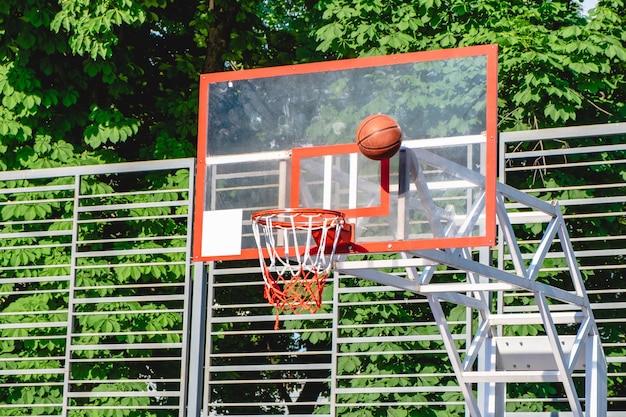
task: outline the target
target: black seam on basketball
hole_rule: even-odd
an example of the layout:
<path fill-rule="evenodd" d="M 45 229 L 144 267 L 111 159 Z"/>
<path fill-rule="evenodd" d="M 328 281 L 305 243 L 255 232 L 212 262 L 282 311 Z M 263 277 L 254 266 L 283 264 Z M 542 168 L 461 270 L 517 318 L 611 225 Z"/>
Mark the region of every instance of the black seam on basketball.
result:
<path fill-rule="evenodd" d="M 391 129 L 398 129 L 398 126 L 391 126 L 384 128 L 376 130 L 376 131 L 371 133 L 366 136 L 359 139 L 359 143 L 360 143 L 366 140 L 372 136 L 373 135 L 381 133 Z"/>
<path fill-rule="evenodd" d="M 393 144 L 387 145 L 380 147 L 370 147 L 363 145 L 362 148 L 369 150 L 378 150 L 387 149 L 391 149 L 397 146 L 398 146 L 398 142 L 394 142 Z"/>
<path fill-rule="evenodd" d="M 374 146 L 376 147 L 370 146 L 365 145 L 367 144 L 359 143 L 360 148 L 369 150 L 373 150 L 384 149 L 393 148 L 400 145 L 400 141 L 397 141 L 387 145 L 381 146 Z"/>

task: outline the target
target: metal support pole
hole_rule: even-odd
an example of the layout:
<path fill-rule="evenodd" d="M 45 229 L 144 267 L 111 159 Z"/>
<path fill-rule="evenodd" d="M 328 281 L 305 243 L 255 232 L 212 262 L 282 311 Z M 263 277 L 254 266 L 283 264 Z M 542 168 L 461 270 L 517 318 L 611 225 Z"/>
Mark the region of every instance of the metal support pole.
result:
<path fill-rule="evenodd" d="M 400 259 L 393 260 L 393 267 L 406 267 L 406 278 L 381 271 L 385 266 L 379 260 L 376 266 L 361 262 L 336 262 L 335 270 L 387 285 L 404 289 L 427 297 L 463 394 L 468 412 L 472 417 L 504 417 L 506 413 L 506 384 L 510 382 L 562 382 L 573 417 L 598 417 L 606 415 L 606 365 L 596 326 L 562 214 L 557 204 L 547 203 L 499 183 L 497 189 L 497 215 L 503 241 L 510 253 L 513 269 L 498 268 L 491 266 L 488 250 L 483 251 L 478 261 L 474 260 L 468 248 L 419 250 L 403 253 Z M 510 218 L 505 206 L 506 199 L 542 216 L 540 221 L 548 223 L 541 240 L 527 264 L 516 239 Z M 449 302 L 470 308 L 478 312 L 482 322 L 469 342 L 465 359 L 462 363 L 440 302 Z M 562 254 L 567 264 L 575 291 L 537 279 L 546 259 L 557 244 L 561 246 Z M 494 296 L 502 297 L 504 291 L 530 292 L 535 295 L 538 312 L 517 314 L 500 311 L 492 313 L 492 300 Z M 582 410 L 573 377 L 583 342 L 586 346 L 586 392 L 585 415 Z M 543 326 L 546 336 L 530 337 L 502 337 L 500 326 L 510 326 L 529 322 Z M 466 282 L 442 283 L 431 283 L 432 272 L 439 265 L 446 265 L 466 273 Z M 578 325 L 578 335 L 573 338 L 572 347 L 566 350 L 561 346 L 569 339 L 559 334 L 557 324 Z M 429 196 L 423 191 L 421 201 L 434 229 L 440 223 L 434 208 L 428 204 Z M 549 299 L 569 310 L 565 316 L 551 310 Z M 464 233 L 463 229 L 449 228 L 438 230 L 447 237 Z M 474 360 L 478 357 L 478 371 L 473 370 Z M 474 397 L 473 386 L 478 386 L 478 398 Z M 457 174 L 464 179 L 465 170 L 459 169 Z M 418 182 L 416 188 L 428 188 Z M 522 370 L 519 360 L 525 364 Z"/>
<path fill-rule="evenodd" d="M 585 379 L 586 379 L 585 390 L 585 417 L 598 417 L 607 415 L 607 364 L 602 349 L 600 336 L 596 334 L 588 337 L 586 344 L 586 361 L 587 365 Z"/>
<path fill-rule="evenodd" d="M 202 405 L 203 390 L 204 365 L 206 318 L 206 298 L 207 294 L 206 267 L 204 263 L 196 261 L 193 265 L 192 308 L 190 331 L 191 335 L 190 339 L 189 360 L 187 408 L 187 417 L 192 417 L 205 416 Z"/>

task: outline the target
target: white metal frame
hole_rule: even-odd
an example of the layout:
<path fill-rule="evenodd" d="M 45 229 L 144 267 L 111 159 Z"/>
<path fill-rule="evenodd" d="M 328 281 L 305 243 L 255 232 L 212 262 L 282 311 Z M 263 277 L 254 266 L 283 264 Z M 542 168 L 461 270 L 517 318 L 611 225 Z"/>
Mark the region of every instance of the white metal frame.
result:
<path fill-rule="evenodd" d="M 183 159 L 0 172 L 0 208 L 18 204 L 59 203 L 63 208 L 39 216 L 29 221 L 3 222 L 0 237 L 5 255 L 45 247 L 58 247 L 64 254 L 58 265 L 40 265 L 41 260 L 33 259 L 14 267 L 0 266 L 0 281 L 22 287 L 32 285 L 35 289 L 28 291 L 4 291 L 3 297 L 14 299 L 49 290 L 36 289 L 35 285 L 54 283 L 58 289 L 53 291 L 64 295 L 66 302 L 53 311 L 23 311 L 20 318 L 26 318 L 19 326 L 28 335 L 20 339 L 59 341 L 60 356 L 44 357 L 46 350 L 32 357 L 6 355 L 1 360 L 4 375 L 25 376 L 49 375 L 48 382 L 17 381 L 5 384 L 2 388 L 31 389 L 34 393 L 30 403 L 24 404 L 5 398 L 0 405 L 3 414 L 28 409 L 32 415 L 38 415 L 45 406 L 61 417 L 96 409 L 100 412 L 118 413 L 129 408 L 123 401 L 135 398 L 151 398 L 150 405 L 134 405 L 135 409 L 168 410 L 172 415 L 185 416 L 188 395 L 193 398 L 195 385 L 188 394 L 188 366 L 190 341 L 190 333 L 192 209 L 193 205 L 194 159 Z M 168 330 L 180 341 L 129 342 L 126 337 L 141 333 L 155 334 L 126 328 L 95 333 L 80 328 L 79 318 L 99 314 L 123 314 L 137 318 L 150 312 L 156 319 L 162 314 L 176 314 L 181 316 L 180 329 Z M 79 275 L 100 268 L 113 272 L 114 268 L 136 265 L 135 261 L 124 259 L 134 255 L 143 256 L 145 264 L 167 267 L 171 265 L 181 266 L 178 279 L 167 282 L 116 284 L 101 287 L 119 291 L 115 295 L 93 296 L 88 292 L 99 287 L 80 281 Z M 118 380 L 75 376 L 75 369 L 86 364 L 109 363 L 112 367 L 155 360 L 173 366 L 175 377 L 167 379 L 156 374 Z M 177 189 L 140 189 L 139 185 L 124 184 L 124 177 L 111 184 L 112 192 L 93 192 L 82 187 L 84 179 L 128 174 L 131 179 L 156 173 L 173 175 L 178 171 L 187 171 L 189 180 Z M 94 234 L 87 239 L 80 230 L 80 225 L 132 221 L 169 221 L 176 218 L 182 226 L 179 231 L 145 236 L 131 233 L 114 236 Z M 5 311 L 5 303 L 0 314 L 0 341 L 8 341 L 16 338 L 5 332 L 11 326 L 3 323 L 16 312 Z M 143 304 L 152 302 L 159 303 L 165 308 L 151 312 L 147 309 L 116 307 L 123 303 Z M 119 357 L 109 354 L 115 352 L 146 351 L 162 353 L 162 357 L 144 358 L 136 354 Z M 79 339 L 95 335 L 110 336 L 111 341 L 86 344 Z M 144 248 L 141 244 L 147 241 L 176 242 L 161 248 Z M 111 310 L 92 312 L 84 307 L 107 303 Z M 156 195 L 155 201 L 147 203 L 129 198 L 144 195 Z M 38 329 L 59 329 L 65 334 L 39 335 Z M 68 272 L 60 277 L 42 272 L 45 267 Z M 147 208 L 160 209 L 160 214 L 150 215 L 132 213 Z M 58 403 L 51 401 L 47 388 L 60 391 Z M 155 259 L 160 254 L 177 254 L 181 260 Z M 10 227 L 21 222 L 40 230 L 34 231 Z M 111 245 L 122 240 L 132 247 L 125 249 L 114 249 Z M 89 359 L 77 356 L 82 350 L 94 353 Z M 53 322 L 48 318 L 53 314 L 67 319 Z M 54 230 L 47 229 L 54 224 L 71 225 Z M 113 386 L 118 383 L 127 385 L 124 389 Z M 102 404 L 94 405 L 94 399 L 102 399 Z M 158 199 L 167 192 L 171 198 Z M 130 202 L 118 202 L 127 196 Z M 152 293 L 145 295 L 148 285 Z M 83 260 L 95 260 L 90 265 Z M 59 365 L 51 368 L 55 360 Z"/>
<path fill-rule="evenodd" d="M 505 405 L 523 401 L 517 398 L 504 398 L 506 384 L 505 377 L 514 376 L 509 369 L 515 365 L 515 350 L 505 348 L 510 339 L 502 331 L 509 325 L 544 323 L 544 317 L 555 326 L 558 340 L 565 343 L 561 353 L 554 353 L 547 335 L 532 338 L 534 351 L 527 350 L 536 368 L 552 366 L 551 372 L 532 369 L 522 376 L 540 378 L 564 379 L 568 385 L 573 377 L 587 379 L 586 393 L 605 392 L 607 383 L 617 386 L 624 369 L 623 340 L 603 340 L 610 368 L 607 376 L 596 327 L 615 327 L 623 326 L 625 304 L 616 298 L 625 286 L 586 288 L 597 316 L 592 323 L 587 297 L 572 292 L 574 280 L 581 282 L 577 273 L 569 288 L 553 288 L 542 280 L 541 258 L 549 260 L 564 253 L 550 250 L 548 242 L 560 244 L 560 232 L 572 216 L 566 211 L 562 217 L 559 208 L 582 207 L 589 218 L 611 216 L 622 218 L 626 215 L 623 211 L 613 212 L 605 204 L 623 204 L 626 198 L 618 193 L 625 183 L 601 184 L 603 178 L 585 178 L 585 188 L 605 188 L 612 197 L 562 198 L 558 206 L 526 196 L 533 193 L 562 193 L 567 190 L 542 187 L 518 191 L 506 186 L 498 186 L 498 217 L 504 219 L 499 231 L 518 230 L 522 223 L 550 225 L 551 239 L 544 237 L 545 244 L 537 254 L 524 250 L 535 243 L 535 236 L 509 236 L 509 240 L 516 249 L 511 252 L 507 239 L 502 237 L 496 247 L 473 250 L 473 260 L 458 250 L 448 250 L 404 253 L 402 259 L 337 262 L 348 274 L 338 274 L 329 281 L 334 287 L 334 299 L 326 301 L 327 311 L 297 316 L 281 316 L 282 321 L 297 320 L 307 324 L 306 328 L 284 330 L 280 332 L 296 335 L 306 332 L 329 332 L 333 339 L 327 352 L 328 362 L 307 364 L 311 370 L 328 366 L 329 398 L 318 398 L 315 407 L 328 407 L 328 416 L 342 415 L 346 407 L 388 407 L 371 403 L 366 395 L 382 386 L 390 375 L 354 375 L 339 372 L 338 362 L 347 356 L 350 344 L 368 342 L 366 337 L 346 337 L 346 331 L 370 330 L 376 326 L 363 323 L 347 324 L 339 319 L 347 309 L 360 308 L 361 304 L 346 299 L 358 293 L 367 293 L 373 303 L 403 304 L 411 308 L 428 302 L 422 297 L 393 299 L 392 291 L 399 295 L 405 290 L 426 295 L 444 310 L 450 301 L 464 302 L 475 317 L 483 310 L 488 313 L 489 321 L 484 320 L 478 328 L 471 327 L 471 317 L 462 323 L 469 334 L 458 327 L 460 322 L 448 325 L 460 350 L 453 352 L 461 366 L 474 360 L 473 368 L 464 374 L 466 383 L 477 395 L 475 407 L 487 417 L 503 415 Z M 206 331 L 206 345 L 192 349 L 191 369 L 197 369 L 204 378 L 203 386 L 195 389 L 204 396 L 197 407 L 190 403 L 189 415 L 219 414 L 230 405 L 212 397 L 211 391 L 225 386 L 232 390 L 259 383 L 256 379 L 242 375 L 239 381 L 224 381 L 220 374 L 227 371 L 241 371 L 242 366 L 227 368 L 218 361 L 225 356 L 220 350 L 219 339 L 225 337 L 248 337 L 259 332 L 237 327 L 231 333 L 216 327 L 221 323 L 254 323 L 271 328 L 275 318 L 268 306 L 265 313 L 243 316 L 236 312 L 250 308 L 261 309 L 267 304 L 261 297 L 262 278 L 259 268 L 224 262 L 207 264 L 207 274 L 200 274 L 204 282 L 194 281 L 194 308 L 206 302 L 206 329 L 194 310 L 192 334 Z M 578 142 L 577 138 L 603 138 L 626 134 L 626 123 L 613 124 L 500 133 L 499 142 L 499 181 L 506 183 L 509 178 L 524 178 L 542 170 L 569 170 L 569 155 L 576 153 L 584 155 L 574 167 L 583 167 L 588 155 L 606 152 L 626 152 L 626 144 L 616 139 L 609 149 L 598 141 Z M 605 275 L 623 276 L 624 266 L 620 259 L 626 255 L 624 236 L 608 232 L 591 235 L 585 230 L 576 235 L 570 231 L 568 239 L 574 246 L 579 271 L 591 274 L 586 278 L 590 284 Z M 430 358 L 448 354 L 439 347 L 440 335 L 430 333 L 431 318 L 425 317 L 410 323 L 386 321 L 386 327 L 410 328 L 413 333 L 399 336 L 392 334 L 378 338 L 375 342 L 392 343 L 403 341 L 417 346 L 402 354 L 414 364 L 421 361 L 423 352 Z M 544 309 L 542 314 L 536 305 L 510 306 L 503 302 L 517 289 L 526 288 L 518 292 L 533 295 L 533 291 L 551 298 L 552 292 L 568 297 L 573 302 L 556 302 L 549 313 Z M 438 266 L 440 261 L 460 263 L 476 270 L 467 282 L 442 283 L 447 276 L 446 272 L 436 272 L 430 282 L 424 284 L 425 268 Z M 430 380 L 418 386 L 385 388 L 399 392 L 456 394 L 460 389 L 452 384 L 441 386 Z M 612 410 L 603 415 L 604 402 L 601 397 L 587 398 L 584 412 L 590 414 L 594 407 L 600 415 L 623 416 L 624 397 L 610 397 Z M 307 352 L 281 352 L 236 353 L 243 360 L 256 360 L 258 370 L 272 369 L 271 361 L 279 355 L 305 356 Z M 233 287 L 258 287 L 259 299 L 227 300 L 219 296 L 221 289 Z M 345 285 L 343 280 L 357 274 L 387 284 L 364 287 Z M 399 399 L 395 404 L 400 407 L 431 407 L 430 399 Z M 346 388 L 346 382 L 358 378 L 371 378 L 377 385 L 366 389 Z M 508 412 L 507 416 L 572 416 L 572 412 Z M 532 164 L 532 160 L 544 156 L 561 159 L 559 163 Z M 576 369 L 583 363 L 598 364 L 596 370 L 582 373 Z M 560 375 L 555 357 L 568 365 L 567 375 Z M 561 145 L 542 150 L 540 141 L 557 141 Z M 535 403 L 560 404 L 563 399 L 548 397 Z M 381 350 L 359 352 L 359 359 L 381 354 Z M 561 329 L 569 324 L 577 329 L 576 334 L 562 334 Z M 425 340 L 434 347 L 427 352 L 420 350 L 419 343 Z M 492 297 L 494 310 L 485 309 L 484 297 Z M 383 268 L 401 268 L 397 275 L 379 272 Z M 455 399 L 444 404 L 432 404 L 433 408 L 459 405 Z M 579 339 L 576 362 L 571 354 L 577 335 Z M 540 281 L 528 278 L 529 271 L 540 274 Z M 523 167 L 517 160 L 532 157 L 531 162 Z M 343 395 L 353 394 L 354 401 L 346 404 Z M 608 319 L 599 315 L 608 310 L 615 311 Z M 284 380 L 269 380 L 263 382 L 280 384 Z M 622 157 L 616 156 L 617 163 L 626 164 Z M 193 381 L 190 381 L 190 395 L 194 394 Z M 528 339 L 520 338 L 524 346 L 528 347 Z M 415 376 L 414 368 L 409 368 L 410 377 Z M 578 392 L 579 400 L 589 395 Z M 470 355 L 463 351 L 465 347 L 472 349 Z M 250 405 L 260 407 L 265 404 L 258 402 Z M 301 377 L 295 382 L 306 383 Z M 571 252 L 569 244 L 563 250 Z M 518 360 L 517 365 L 529 363 Z"/>
<path fill-rule="evenodd" d="M 503 184 L 497 184 L 497 219 L 504 245 L 508 248 L 515 270 L 502 270 L 474 260 L 470 248 L 439 249 L 404 252 L 400 261 L 356 262 L 337 261 L 335 265 L 337 271 L 424 295 L 429 303 L 460 386 L 469 414 L 474 417 L 497 417 L 505 415 L 504 383 L 513 382 L 558 382 L 562 384 L 574 417 L 595 417 L 607 415 L 606 386 L 607 369 L 599 334 L 561 211 L 557 202 L 548 203 Z M 407 151 L 409 157 L 404 171 L 413 173 L 413 180 L 423 207 L 434 231 L 439 230 L 443 237 L 463 237 L 477 223 L 477 216 L 470 216 L 461 227 L 445 221 L 433 207 L 428 190 L 419 177 L 421 162 L 448 170 L 453 169 L 459 178 L 475 183 L 480 181 L 480 175 L 464 167 L 444 161 L 426 151 Z M 504 201 L 516 202 L 516 208 L 532 212 L 548 220 L 543 236 L 530 262 L 526 265 L 515 236 L 512 220 L 517 214 L 509 213 Z M 448 324 L 442 303 L 451 303 L 465 306 L 477 312 L 480 322 L 463 357 L 459 353 Z M 567 263 L 572 287 L 566 288 L 537 280 L 542 265 L 554 245 L 558 245 Z M 537 313 L 502 313 L 493 311 L 492 300 L 494 295 L 512 291 L 526 291 L 532 294 L 537 307 Z M 503 339 L 501 327 L 518 323 L 543 325 L 544 335 L 533 337 L 529 343 L 528 337 Z M 437 265 L 445 265 L 467 272 L 465 283 L 432 283 L 433 271 Z M 577 393 L 573 379 L 581 357 L 585 358 L 585 394 L 583 399 Z M 531 343 L 534 349 L 510 352 L 498 347 L 504 342 L 503 346 L 514 340 L 517 344 Z M 378 267 L 406 267 L 406 278 L 377 270 Z M 557 325 L 578 326 L 574 337 L 560 334 Z M 485 401 L 480 403 L 474 393 L 474 384 L 480 384 L 486 390 Z M 520 363 L 527 364 L 526 369 L 519 369 L 514 365 L 510 369 L 503 365 L 510 361 L 513 354 Z M 478 214 L 485 200 L 478 198 L 474 205 Z M 478 370 L 477 358 L 484 355 L 483 369 Z M 432 263 L 421 268 L 416 267 L 426 259 Z M 567 352 L 562 346 L 567 339 L 571 343 Z M 558 311 L 551 309 L 550 301 L 559 307 Z"/>

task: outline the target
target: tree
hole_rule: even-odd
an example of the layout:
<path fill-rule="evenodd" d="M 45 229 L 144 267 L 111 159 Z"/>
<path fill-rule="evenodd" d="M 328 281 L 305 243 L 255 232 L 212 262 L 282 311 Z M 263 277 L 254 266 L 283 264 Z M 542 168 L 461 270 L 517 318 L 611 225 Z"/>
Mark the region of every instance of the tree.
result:
<path fill-rule="evenodd" d="M 303 61 L 315 56 L 311 43 L 305 43 L 309 17 L 302 12 L 308 6 L 305 1 L 275 2 L 210 0 L 195 2 L 174 2 L 170 0 L 63 1 L 58 4 L 51 2 L 9 0 L 0 5 L 0 58 L 0 90 L 2 94 L 0 121 L 1 148 L 3 169 L 20 169 L 126 160 L 176 158 L 194 155 L 196 130 L 198 77 L 201 72 Z"/>
<path fill-rule="evenodd" d="M 64 1 L 60 3 L 10 0 L 0 4 L 0 88 L 2 99 L 0 110 L 0 170 L 15 170 L 195 155 L 198 77 L 201 72 L 304 61 L 316 56 L 313 43 L 308 38 L 309 15 L 302 12 L 311 5 L 304 1 L 222 1 L 176 2 L 169 0 Z M 114 309 L 159 310 L 165 306 L 157 302 L 146 305 L 122 303 L 85 307 L 83 318 L 76 322 L 76 331 L 94 335 L 78 338 L 77 343 L 99 344 L 121 337 L 130 343 L 167 341 L 179 343 L 180 316 L 156 313 L 119 316 L 113 313 Z M 77 285 L 146 283 L 180 280 L 182 271 L 176 268 L 131 266 L 109 269 L 83 262 L 93 273 L 79 276 Z M 48 283 L 8 285 L 3 290 L 45 293 L 10 297 L 1 301 L 2 312 L 10 314 L 35 310 L 48 311 L 67 308 L 66 295 L 47 296 L 45 292 L 64 285 L 53 281 Z M 120 238 L 116 250 L 136 250 L 165 249 L 161 244 L 150 242 L 137 246 L 121 238 L 125 233 L 137 233 L 148 239 L 156 233 L 177 233 L 179 225 L 168 221 L 140 226 L 132 221 L 122 227 L 83 224 L 80 232 L 93 237 Z M 118 367 L 98 362 L 89 349 L 75 353 L 86 365 L 73 367 L 73 378 L 137 379 L 147 370 L 132 364 Z M 5 249 L 19 244 L 32 245 L 38 242 L 26 240 L 0 242 L 4 264 L 14 267 L 30 261 L 49 266 L 70 260 L 63 249 Z M 8 224 L 36 223 L 52 215 L 67 216 L 70 210 L 57 202 L 3 207 L 1 220 Z M 9 356 L 63 355 L 63 342 L 44 344 L 37 341 L 3 344 L 2 353 Z M 16 388 L 9 393 L 12 403 L 62 402 L 60 389 L 41 389 L 34 397 L 31 390 Z M 83 184 L 93 194 L 107 194 L 119 185 L 132 192 L 135 180 L 110 177 Z M 152 176 L 145 181 L 154 189 L 184 186 L 184 175 Z M 80 386 L 79 392 L 143 389 L 145 383 L 119 383 Z M 119 255 L 114 261 L 124 263 L 161 262 L 173 259 L 155 253 L 155 257 Z M 166 363 L 149 368 L 161 377 L 178 372 Z M 129 195 L 116 203 L 156 202 L 144 195 Z M 149 208 L 132 212 L 131 217 L 165 215 Z M 59 367 L 51 362 L 23 361 L 25 367 Z M 89 295 L 95 297 L 113 296 L 110 289 L 94 289 Z M 151 335 L 110 336 L 106 333 L 146 331 Z M 83 401 L 83 405 L 112 405 L 108 400 Z M 19 337 L 26 330 L 4 330 L 4 336 Z M 63 247 L 64 242 L 49 238 L 42 245 Z M 20 326 L 29 317 L 25 314 L 10 325 Z M 60 321 L 68 319 L 62 313 L 45 318 Z M 146 397 L 123 405 L 146 405 Z M 121 360 L 129 351 L 108 352 Z M 47 226 L 50 231 L 64 227 L 53 221 Z M 268 344 L 290 343 L 286 339 L 274 338 Z M 33 383 L 44 384 L 52 379 L 30 378 Z M 9 193 L 0 199 L 3 204 L 15 197 Z M 20 231 L 20 227 L 7 226 L 4 230 Z M 45 198 L 44 194 L 34 193 L 30 198 Z M 62 268 L 57 273 L 66 275 L 69 270 Z M 146 295 L 131 291 L 126 296 Z M 19 281 L 26 278 L 20 275 L 11 278 Z M 16 187 L 5 182 L 1 187 Z"/>
<path fill-rule="evenodd" d="M 103 163 L 124 160 L 175 158 L 194 155 L 198 73 L 332 59 L 385 54 L 497 42 L 501 49 L 499 121 L 501 130 L 621 121 L 626 115 L 624 104 L 625 42 L 623 0 L 602 0 L 588 19 L 580 15 L 577 1 L 540 2 L 483 0 L 465 1 L 418 0 L 410 2 L 395 0 L 207 0 L 194 2 L 167 0 L 68 0 L 56 3 L 37 0 L 4 0 L 0 6 L 0 169 L 6 170 Z M 2 222 L 42 218 L 35 208 L 21 213 L 2 211 Z M 297 348 L 318 349 L 326 340 L 303 339 Z M 272 339 L 268 345 L 283 346 L 294 341 Z M 42 262 L 51 262 L 54 254 L 40 254 Z M 104 182 L 90 185 L 104 189 L 111 185 Z M 565 185 L 568 180 L 559 177 L 556 185 Z M 325 387 L 314 387 L 312 395 L 323 391 Z M 253 345 L 256 340 L 237 343 Z"/>
<path fill-rule="evenodd" d="M 624 3 L 620 1 L 601 1 L 589 18 L 581 16 L 578 3 L 568 1 L 544 2 L 451 1 L 447 2 L 435 0 L 404 2 L 321 0 L 318 5 L 324 9 L 324 23 L 316 32 L 321 50 L 336 58 L 384 54 L 490 43 L 498 44 L 500 49 L 499 88 L 499 127 L 500 131 L 622 121 L 626 118 L 624 106 L 624 65 L 626 58 L 624 23 Z M 508 182 L 521 188 L 544 188 L 575 187 L 583 177 L 597 175 L 598 168 L 591 168 L 590 172 L 566 174 L 555 172 L 545 177 L 507 178 Z M 607 231 L 616 225 L 611 217 L 605 221 L 576 219 L 571 227 L 578 233 L 596 233 L 599 229 Z M 587 276 L 589 286 L 604 285 L 618 285 L 613 274 L 591 275 Z M 602 166 L 602 174 L 619 182 L 620 172 L 608 164 Z M 607 341 L 614 340 L 615 331 L 608 326 L 604 335 Z M 557 199 L 562 196 L 558 190 L 541 196 L 547 199 Z M 532 239 L 536 231 L 521 229 L 521 235 Z M 536 146 L 557 147 L 562 145 L 542 141 Z M 519 327 L 517 333 L 534 332 L 538 329 Z M 589 191 L 580 196 L 599 195 L 602 191 Z M 612 387 L 614 395 L 620 396 L 618 387 Z M 527 387 L 516 387 L 520 396 Z"/>
<path fill-rule="evenodd" d="M 537 2 L 462 1 L 444 2 L 439 0 L 410 2 L 393 1 L 387 2 L 373 1 L 322 0 L 317 5 L 324 9 L 323 24 L 316 32 L 321 50 L 336 58 L 384 54 L 492 43 L 500 46 L 499 119 L 500 130 L 560 126 L 573 123 L 597 123 L 623 120 L 626 115 L 623 104 L 624 79 L 623 70 L 626 54 L 623 36 L 623 1 L 602 1 L 589 19 L 580 15 L 580 4 L 571 1 Z"/>

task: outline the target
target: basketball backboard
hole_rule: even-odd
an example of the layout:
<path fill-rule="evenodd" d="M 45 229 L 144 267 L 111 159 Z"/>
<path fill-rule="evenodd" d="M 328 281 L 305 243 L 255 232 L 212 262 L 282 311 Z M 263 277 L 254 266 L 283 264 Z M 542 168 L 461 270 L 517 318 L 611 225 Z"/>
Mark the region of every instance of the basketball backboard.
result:
<path fill-rule="evenodd" d="M 396 252 L 432 248 L 492 245 L 495 240 L 496 111 L 497 88 L 497 46 L 483 46 L 201 75 L 200 86 L 198 156 L 194 235 L 194 261 L 255 259 L 259 255 L 249 222 L 251 213 L 266 209 L 294 207 L 323 208 L 342 211 L 355 226 L 354 244 L 349 251 L 356 253 Z M 373 162 L 359 153 L 354 138 L 357 126 L 363 118 L 376 113 L 385 113 L 396 119 L 403 130 L 403 149 L 389 160 Z"/>

